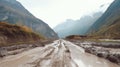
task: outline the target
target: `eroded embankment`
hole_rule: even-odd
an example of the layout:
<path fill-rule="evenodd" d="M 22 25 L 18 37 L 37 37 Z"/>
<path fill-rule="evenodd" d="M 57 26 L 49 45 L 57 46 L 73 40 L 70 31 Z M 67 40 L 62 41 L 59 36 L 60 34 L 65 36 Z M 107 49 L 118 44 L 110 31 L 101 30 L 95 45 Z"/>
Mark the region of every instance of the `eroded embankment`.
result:
<path fill-rule="evenodd" d="M 114 43 L 116 42 L 90 42 L 86 41 L 82 42 L 83 41 L 72 40 L 73 43 L 85 49 L 86 52 L 90 53 L 103 58 L 107 59 L 112 62 L 119 64 L 120 64 L 120 43 L 118 42 Z"/>

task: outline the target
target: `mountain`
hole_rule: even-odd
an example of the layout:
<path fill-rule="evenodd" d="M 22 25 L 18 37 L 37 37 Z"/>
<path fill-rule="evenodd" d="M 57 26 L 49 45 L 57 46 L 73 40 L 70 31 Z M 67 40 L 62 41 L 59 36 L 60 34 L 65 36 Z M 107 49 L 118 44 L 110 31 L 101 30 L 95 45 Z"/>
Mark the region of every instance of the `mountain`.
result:
<path fill-rule="evenodd" d="M 15 24 L 23 26 L 26 26 L 30 28 L 35 32 L 44 36 L 47 38 L 58 38 L 57 34 L 49 27 L 46 23 L 39 19 L 34 16 L 21 5 L 18 1 L 14 0 L 0 0 L 0 21 L 3 22 L 7 22 L 11 24 Z"/>
<path fill-rule="evenodd" d="M 59 37 L 63 38 L 70 35 L 85 35 L 88 30 L 91 26 L 103 13 L 100 11 L 101 12 L 92 13 L 94 14 L 90 16 L 90 15 L 83 16 L 83 17 L 78 20 L 75 20 L 69 19 L 61 24 L 57 25 L 54 29 L 56 33 L 57 32 L 59 36 Z"/>
<path fill-rule="evenodd" d="M 25 43 L 26 41 L 26 43 L 30 42 L 39 41 L 44 39 L 45 38 L 41 36 L 32 32 L 32 30 L 27 27 L 23 26 L 21 26 L 10 24 L 4 22 L 0 22 L 0 46 L 6 46 L 16 44 Z"/>
<path fill-rule="evenodd" d="M 99 37 L 110 38 L 120 38 L 120 0 L 115 0 L 109 7 L 103 15 L 94 23 L 88 31 L 90 31 L 88 32 L 92 34 L 90 35 L 99 36 L 97 37 L 101 36 Z"/>

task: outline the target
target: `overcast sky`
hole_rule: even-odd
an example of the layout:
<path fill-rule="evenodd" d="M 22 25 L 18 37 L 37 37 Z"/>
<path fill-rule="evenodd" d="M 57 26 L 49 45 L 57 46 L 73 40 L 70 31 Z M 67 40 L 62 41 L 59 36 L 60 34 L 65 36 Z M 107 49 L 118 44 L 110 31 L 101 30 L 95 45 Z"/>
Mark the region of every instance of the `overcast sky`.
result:
<path fill-rule="evenodd" d="M 19 0 L 17 1 L 21 2 L 24 7 L 28 10 L 35 16 L 40 19 L 46 22 L 49 26 L 53 28 L 54 27 L 58 24 L 60 24 L 60 23 L 65 21 L 67 19 L 71 19 L 75 20 L 80 18 L 80 17 L 84 15 L 89 14 L 96 11 L 103 10 L 99 8 L 101 7 L 100 6 L 104 4 L 107 4 L 113 2 L 113 0 Z"/>

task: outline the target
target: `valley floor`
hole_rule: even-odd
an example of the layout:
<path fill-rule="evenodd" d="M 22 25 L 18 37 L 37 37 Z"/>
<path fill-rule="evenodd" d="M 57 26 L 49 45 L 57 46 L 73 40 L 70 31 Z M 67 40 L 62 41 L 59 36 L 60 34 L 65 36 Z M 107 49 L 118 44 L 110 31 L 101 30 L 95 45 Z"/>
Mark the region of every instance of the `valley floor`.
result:
<path fill-rule="evenodd" d="M 71 42 L 64 40 L 57 40 L 53 42 L 54 43 L 49 44 L 44 47 L 37 47 L 33 49 L 31 49 L 27 51 L 25 51 L 21 53 L 14 55 L 7 56 L 0 59 L 0 67 L 120 67 L 120 66 L 109 61 L 104 59 L 91 54 L 85 52 L 86 50 L 76 45 Z"/>

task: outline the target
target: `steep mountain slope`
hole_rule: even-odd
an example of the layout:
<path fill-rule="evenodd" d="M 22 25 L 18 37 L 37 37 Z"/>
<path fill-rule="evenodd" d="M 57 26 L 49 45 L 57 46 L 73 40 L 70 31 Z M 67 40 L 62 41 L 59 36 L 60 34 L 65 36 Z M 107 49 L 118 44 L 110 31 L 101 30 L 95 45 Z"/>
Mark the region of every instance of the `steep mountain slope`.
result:
<path fill-rule="evenodd" d="M 109 26 L 104 27 L 97 31 L 96 33 L 92 34 L 93 35 L 97 38 L 107 38 L 111 39 L 109 38 L 116 39 L 120 39 L 120 21 L 118 21 L 118 22 Z"/>
<path fill-rule="evenodd" d="M 120 38 L 120 0 L 115 0 L 109 7 L 105 13 L 95 22 L 89 30 L 91 31 L 88 31 L 92 33 L 92 35 L 101 36 L 99 37 L 103 36 L 101 37 L 114 38 Z"/>
<path fill-rule="evenodd" d="M 27 27 L 23 26 L 14 25 L 3 22 L 0 22 L 0 46 L 3 46 L 8 45 L 6 46 L 13 44 L 25 43 L 26 41 L 26 43 L 29 42 L 38 41 L 45 38 L 43 38 L 43 37 L 32 32 L 32 30 Z"/>
<path fill-rule="evenodd" d="M 74 20 L 70 19 L 65 22 L 61 24 L 60 24 L 53 29 L 58 33 L 59 37 L 65 37 L 71 35 L 85 35 L 87 31 L 91 26 L 103 13 L 101 12 L 97 12 L 95 13 L 91 16 L 87 15 L 83 17 L 78 20 Z"/>
<path fill-rule="evenodd" d="M 57 38 L 58 37 L 56 33 L 45 23 L 41 20 L 36 18 L 37 17 L 35 17 L 21 5 L 18 1 L 14 0 L 0 0 L 0 21 L 7 22 L 13 24 L 22 25 L 20 26 L 25 25 L 31 28 L 34 32 L 39 33 L 48 38 Z"/>

